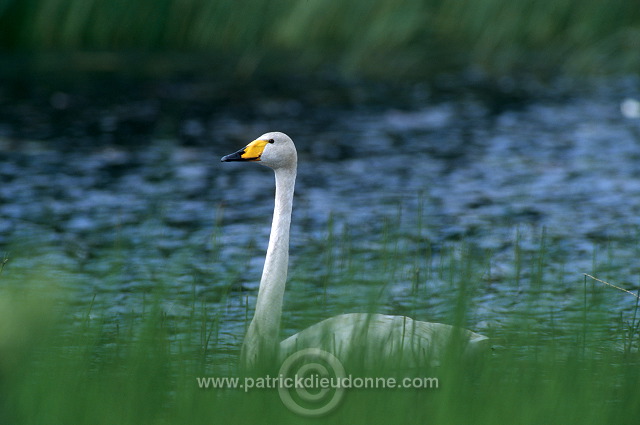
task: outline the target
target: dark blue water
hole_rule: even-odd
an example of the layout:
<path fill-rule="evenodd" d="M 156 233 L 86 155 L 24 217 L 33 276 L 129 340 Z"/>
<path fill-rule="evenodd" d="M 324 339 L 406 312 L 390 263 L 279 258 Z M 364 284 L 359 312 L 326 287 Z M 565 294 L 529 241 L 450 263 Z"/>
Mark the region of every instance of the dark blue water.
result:
<path fill-rule="evenodd" d="M 197 79 L 136 81 L 86 78 L 80 82 L 6 82 L 0 93 L 0 249 L 10 257 L 1 280 L 16 282 L 37 271 L 78 292 L 77 304 L 87 306 L 95 295 L 93 314 L 106 316 L 131 313 L 142 308 L 141 300 L 159 286 L 170 288 L 166 306 L 169 315 L 184 316 L 196 300 L 216 311 L 221 337 L 234 346 L 242 336 L 248 301 L 252 306 L 269 230 L 273 191 L 272 171 L 254 164 L 220 164 L 219 158 L 267 131 L 284 131 L 294 139 L 299 151 L 299 168 L 292 233 L 292 266 L 305 271 L 291 276 L 301 282 L 314 269 L 321 276 L 323 263 L 301 265 L 314 249 L 326 256 L 327 234 L 348 235 L 364 271 L 359 276 L 367 282 L 367 259 L 377 258 L 389 230 L 405 253 L 426 245 L 437 263 L 445 250 L 461 241 L 491 259 L 473 305 L 476 328 L 499 326 L 501 316 L 512 314 L 536 267 L 530 261 L 520 267 L 516 257 L 544 251 L 545 273 L 557 281 L 556 290 L 538 294 L 542 304 L 568 309 L 582 292 L 583 273 L 595 273 L 631 290 L 638 290 L 638 234 L 640 219 L 640 120 L 632 108 L 640 97 L 640 82 L 633 78 L 584 84 L 490 83 L 448 78 L 430 85 L 387 86 L 383 84 L 297 81 L 228 86 L 222 81 Z M 398 258 L 398 281 L 388 286 L 379 301 L 384 312 L 405 312 L 413 308 L 419 316 L 447 316 L 438 307 L 446 298 L 447 282 L 423 275 L 419 284 L 430 288 L 430 298 L 416 303 L 411 265 Z M 285 317 L 292 329 L 303 323 L 306 309 L 321 317 L 328 311 L 311 307 L 320 296 L 349 311 L 362 303 L 353 290 L 312 285 L 291 288 Z M 634 298 L 612 290 L 609 301 L 616 312 L 630 312 Z M 295 294 L 311 294 L 305 304 Z"/>

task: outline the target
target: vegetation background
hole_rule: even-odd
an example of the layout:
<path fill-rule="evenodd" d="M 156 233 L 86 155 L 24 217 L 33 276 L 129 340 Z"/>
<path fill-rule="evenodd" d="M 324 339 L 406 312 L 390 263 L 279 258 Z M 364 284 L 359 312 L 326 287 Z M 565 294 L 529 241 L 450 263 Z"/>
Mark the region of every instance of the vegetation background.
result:
<path fill-rule="evenodd" d="M 499 76 L 516 71 L 545 75 L 570 74 L 635 73 L 640 70 L 640 8 L 631 0 L 563 0 L 409 0 L 401 2 L 390 0 L 285 0 L 275 1 L 251 0 L 240 2 L 232 0 L 140 0 L 133 2 L 121 0 L 1 0 L 0 5 L 0 47 L 4 52 L 49 54 L 47 65 L 64 53 L 100 53 L 104 55 L 63 60 L 65 65 L 106 69 L 125 66 L 141 67 L 144 61 L 140 54 L 181 53 L 181 59 L 173 59 L 161 66 L 154 62 L 153 69 L 204 67 L 211 72 L 224 71 L 244 76 L 263 70 L 310 73 L 326 70 L 361 76 L 375 76 L 391 79 L 422 78 L 434 72 L 475 66 Z M 201 55 L 197 60 L 187 60 L 185 53 Z M 117 58 L 106 53 L 129 54 Z M 203 61 L 202 54 L 210 55 L 209 61 Z"/>

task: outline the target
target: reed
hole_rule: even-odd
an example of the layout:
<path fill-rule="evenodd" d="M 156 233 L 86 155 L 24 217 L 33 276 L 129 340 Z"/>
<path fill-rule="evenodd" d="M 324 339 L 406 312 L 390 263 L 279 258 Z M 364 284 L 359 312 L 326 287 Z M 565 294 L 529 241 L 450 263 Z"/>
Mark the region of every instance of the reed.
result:
<path fill-rule="evenodd" d="M 293 269 L 284 317 L 284 329 L 299 328 L 344 309 L 407 314 L 422 320 L 435 319 L 477 328 L 479 315 L 494 324 L 485 324 L 481 331 L 491 337 L 494 348 L 487 357 L 474 364 L 446 362 L 437 370 L 413 371 L 411 377 L 437 376 L 438 387 L 394 389 L 350 389 L 337 409 L 323 418 L 323 423 L 419 423 L 452 424 L 538 423 L 637 424 L 640 370 L 638 351 L 637 299 L 599 284 L 581 286 L 577 275 L 575 289 L 565 282 L 560 289 L 556 273 L 559 254 L 544 234 L 517 233 L 510 274 L 493 275 L 491 254 L 465 241 L 441 244 L 409 236 L 384 223 L 379 238 L 360 245 L 347 229 L 337 230 L 332 222 L 324 235 L 311 236 L 292 258 Z M 197 377 L 244 377 L 235 369 L 243 326 L 224 327 L 220 333 L 221 323 L 240 321 L 246 294 L 232 287 L 246 269 L 245 255 L 208 284 L 216 294 L 213 301 L 194 290 L 206 276 L 194 276 L 194 289 L 186 298 L 184 285 L 172 285 L 175 270 L 190 271 L 188 255 L 154 271 L 153 289 L 132 293 L 126 308 L 113 312 L 113 293 L 105 291 L 87 299 L 80 289 L 66 283 L 64 273 L 53 264 L 38 268 L 10 258 L 0 276 L 0 421 L 24 425 L 48 423 L 111 424 L 317 423 L 286 410 L 275 389 L 202 389 Z M 608 281 L 623 282 L 609 263 L 616 255 L 615 248 L 594 253 L 594 268 L 608 270 Z M 471 300 L 495 293 L 494 313 L 479 313 Z M 630 299 L 629 308 L 617 312 L 617 295 Z M 411 294 L 411 302 L 405 304 L 396 292 L 403 288 Z M 388 370 L 373 370 L 371 376 L 388 376 Z M 114 276 L 126 263 L 126 257 L 111 271 Z M 619 312 L 621 326 L 614 326 Z M 256 248 L 249 245 L 247 255 Z"/>
<path fill-rule="evenodd" d="M 313 72 L 327 68 L 354 75 L 392 78 L 423 77 L 446 70 L 475 66 L 496 74 L 518 71 L 540 73 L 626 73 L 639 71 L 640 63 L 637 47 L 640 43 L 640 9 L 627 0 L 600 1 L 596 0 L 493 0 L 475 1 L 411 0 L 400 3 L 390 0 L 364 1 L 318 0 L 273 2 L 258 0 L 239 2 L 231 0 L 141 0 L 134 2 L 119 0 L 6 0 L 0 3 L 0 45 L 4 50 L 38 52 L 85 51 L 142 52 L 197 52 L 215 55 L 219 62 L 229 62 L 240 68 Z"/>

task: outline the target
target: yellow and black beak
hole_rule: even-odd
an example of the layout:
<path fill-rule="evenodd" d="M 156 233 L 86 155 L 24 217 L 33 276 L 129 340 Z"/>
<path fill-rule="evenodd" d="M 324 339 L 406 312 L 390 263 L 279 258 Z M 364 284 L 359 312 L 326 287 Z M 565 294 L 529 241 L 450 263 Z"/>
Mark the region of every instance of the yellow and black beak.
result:
<path fill-rule="evenodd" d="M 273 139 L 267 140 L 263 140 L 259 139 L 251 142 L 247 146 L 240 150 L 234 153 L 225 156 L 221 158 L 221 162 L 242 161 L 259 161 L 265 147 L 269 143 L 273 143 Z"/>

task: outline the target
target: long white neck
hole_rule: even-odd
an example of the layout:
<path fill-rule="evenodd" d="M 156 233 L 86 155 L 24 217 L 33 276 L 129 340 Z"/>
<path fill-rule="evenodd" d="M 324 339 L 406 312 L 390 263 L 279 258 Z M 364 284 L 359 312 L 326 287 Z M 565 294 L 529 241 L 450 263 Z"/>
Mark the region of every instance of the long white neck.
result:
<path fill-rule="evenodd" d="M 277 353 L 283 298 L 286 283 L 288 266 L 289 238 L 293 198 L 296 174 L 295 164 L 290 168 L 280 168 L 275 170 L 275 180 L 276 184 L 274 212 L 269 242 L 262 276 L 257 297 L 255 313 L 247 332 L 243 346 L 243 360 L 245 364 L 254 364 L 260 360 L 270 360 Z"/>

